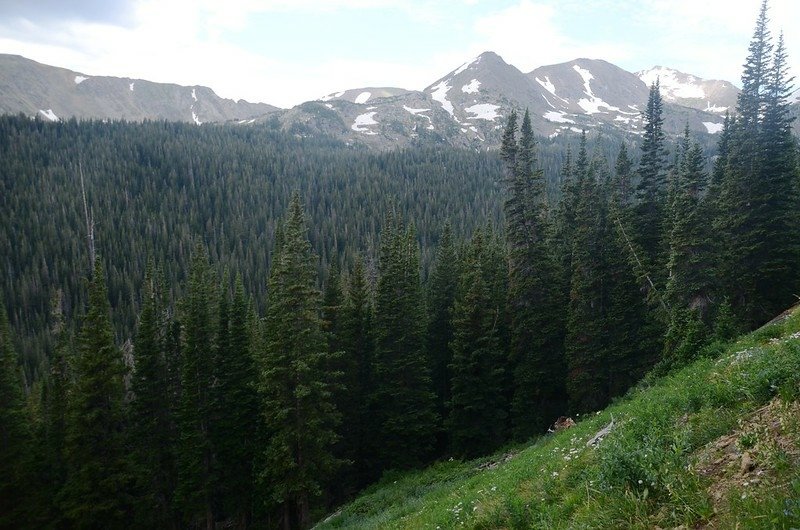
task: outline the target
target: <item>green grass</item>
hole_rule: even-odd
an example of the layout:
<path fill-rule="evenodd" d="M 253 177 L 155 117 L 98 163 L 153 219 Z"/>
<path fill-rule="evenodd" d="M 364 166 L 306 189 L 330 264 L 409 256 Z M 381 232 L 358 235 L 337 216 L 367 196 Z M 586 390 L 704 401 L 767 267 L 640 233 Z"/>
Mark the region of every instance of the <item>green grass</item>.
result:
<path fill-rule="evenodd" d="M 440 462 L 422 471 L 387 476 L 324 522 L 318 528 L 479 528 L 672 528 L 677 526 L 715 528 L 800 528 L 800 456 L 794 449 L 800 447 L 800 419 L 792 405 L 800 396 L 800 311 L 796 311 L 784 321 L 769 325 L 717 350 L 719 357 L 701 359 L 672 375 L 656 380 L 647 380 L 605 410 L 579 419 L 577 426 L 504 451 L 492 457 L 466 462 Z M 746 450 L 758 461 L 753 480 L 739 474 L 736 459 L 723 469 L 704 472 L 703 454 L 713 454 L 715 440 L 728 435 L 735 436 L 736 457 Z M 585 443 L 614 418 L 615 428 L 595 449 Z M 493 461 L 500 462 L 492 470 L 480 466 Z M 517 455 L 505 461 L 508 453 Z"/>

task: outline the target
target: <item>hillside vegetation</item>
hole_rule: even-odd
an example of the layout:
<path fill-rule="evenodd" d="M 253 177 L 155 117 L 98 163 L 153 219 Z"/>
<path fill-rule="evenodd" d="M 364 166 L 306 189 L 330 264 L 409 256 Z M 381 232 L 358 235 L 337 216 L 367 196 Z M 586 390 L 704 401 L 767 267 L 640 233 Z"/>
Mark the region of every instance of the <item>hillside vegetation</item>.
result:
<path fill-rule="evenodd" d="M 792 528 L 800 525 L 800 311 L 796 308 L 766 326 L 719 349 L 716 356 L 703 358 L 666 378 L 645 382 L 603 411 L 576 417 L 576 426 L 543 436 L 529 445 L 513 446 L 490 457 L 476 460 L 440 462 L 423 471 L 388 476 L 324 522 L 318 528 L 709 528 Z M 611 431 L 593 446 L 587 443 L 611 424 Z"/>

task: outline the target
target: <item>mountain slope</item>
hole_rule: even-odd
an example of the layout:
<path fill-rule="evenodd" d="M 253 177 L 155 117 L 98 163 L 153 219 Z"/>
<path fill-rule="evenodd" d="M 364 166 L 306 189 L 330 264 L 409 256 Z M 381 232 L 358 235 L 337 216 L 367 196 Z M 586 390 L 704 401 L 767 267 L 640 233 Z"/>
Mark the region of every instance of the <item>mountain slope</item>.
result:
<path fill-rule="evenodd" d="M 656 66 L 650 69 L 639 72 L 635 74 L 648 86 L 657 81 L 659 82 L 662 95 L 665 101 L 722 115 L 727 111 L 734 111 L 739 91 L 731 82 L 716 80 L 706 80 L 673 69 L 660 66 Z"/>
<path fill-rule="evenodd" d="M 442 462 L 420 472 L 389 476 L 317 526 L 323 528 L 734 528 L 787 528 L 800 526 L 800 350 L 800 309 L 717 351 L 717 358 L 703 358 L 673 375 L 640 386 L 619 402 L 578 422 L 576 426 L 494 456 L 470 462 Z"/>
<path fill-rule="evenodd" d="M 123 119 L 138 122 L 145 119 L 179 121 L 200 123 L 250 119 L 278 110 L 271 105 L 219 98 L 210 88 L 199 86 L 189 87 L 125 78 L 86 75 L 66 69 L 44 65 L 19 56 L 0 54 L 0 112 L 36 115 L 51 121 L 73 117 L 99 119 Z"/>

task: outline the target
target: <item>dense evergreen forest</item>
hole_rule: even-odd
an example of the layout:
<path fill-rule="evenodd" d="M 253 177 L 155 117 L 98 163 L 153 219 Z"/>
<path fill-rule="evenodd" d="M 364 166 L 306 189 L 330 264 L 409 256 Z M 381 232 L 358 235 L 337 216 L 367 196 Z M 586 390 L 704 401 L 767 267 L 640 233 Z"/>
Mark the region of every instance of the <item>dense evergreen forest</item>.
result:
<path fill-rule="evenodd" d="M 653 84 L 644 114 L 645 133 L 635 142 L 598 138 L 536 140 L 527 111 L 508 117 L 499 154 L 429 148 L 373 154 L 322 139 L 293 137 L 264 127 L 199 127 L 166 123 L 50 123 L 19 117 L 0 117 L 0 249 L 3 259 L 0 336 L 0 527 L 107 528 L 304 528 L 381 476 L 446 458 L 471 458 L 544 433 L 558 416 L 599 410 L 649 372 L 666 373 L 716 349 L 718 342 L 765 322 L 797 300 L 800 289 L 800 172 L 787 101 L 790 90 L 783 39 L 770 36 L 765 2 L 747 56 L 737 112 L 727 117 L 713 158 L 688 132 L 673 144 L 664 137 L 660 86 Z"/>

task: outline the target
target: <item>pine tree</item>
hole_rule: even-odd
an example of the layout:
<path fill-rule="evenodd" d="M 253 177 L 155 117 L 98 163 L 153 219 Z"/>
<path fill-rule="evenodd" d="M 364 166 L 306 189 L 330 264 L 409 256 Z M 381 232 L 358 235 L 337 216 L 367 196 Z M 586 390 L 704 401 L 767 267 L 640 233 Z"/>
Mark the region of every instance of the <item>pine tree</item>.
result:
<path fill-rule="evenodd" d="M 308 527 L 311 523 L 311 502 L 337 465 L 331 449 L 336 440 L 335 429 L 339 416 L 332 401 L 331 375 L 325 372 L 330 365 L 330 356 L 321 318 L 321 294 L 316 288 L 314 259 L 307 236 L 304 217 L 299 195 L 294 193 L 283 226 L 283 240 L 278 253 L 274 254 L 268 284 L 269 291 L 266 316 L 266 341 L 257 361 L 260 375 L 258 386 L 266 431 L 269 435 L 261 455 L 258 476 L 270 496 L 267 500 L 283 505 L 283 527 Z"/>
<path fill-rule="evenodd" d="M 121 354 L 114 344 L 110 316 L 110 310 L 102 261 L 97 258 L 88 293 L 88 308 L 79 332 L 77 353 L 74 364 L 75 380 L 69 391 L 66 440 L 67 480 L 60 494 L 61 507 L 73 526 L 93 528 L 110 527 L 123 527 L 132 516 L 130 492 L 131 470 L 123 436 L 124 417 L 123 400 L 125 392 L 123 378 L 126 371 Z"/>
<path fill-rule="evenodd" d="M 510 118 L 505 132 L 501 155 L 505 161 L 516 160 L 516 165 L 507 164 L 508 196 L 504 206 L 506 217 L 506 234 L 509 250 L 509 271 L 508 310 L 511 316 L 510 331 L 510 354 L 514 372 L 514 395 L 512 405 L 512 419 L 515 435 L 521 439 L 542 431 L 562 412 L 565 404 L 563 350 L 563 314 L 558 291 L 558 283 L 552 252 L 546 241 L 549 232 L 542 171 L 536 168 L 535 144 L 529 115 L 526 111 L 520 131 L 519 145 L 515 145 L 511 140 L 514 136 L 515 120 Z"/>
<path fill-rule="evenodd" d="M 615 175 L 611 185 L 609 212 L 610 233 L 603 254 L 607 262 L 608 288 L 609 296 L 607 318 L 609 332 L 606 341 L 608 353 L 608 393 L 612 397 L 621 395 L 649 370 L 657 362 L 660 352 L 646 339 L 652 317 L 642 296 L 639 282 L 635 274 L 636 266 L 631 250 L 635 246 L 629 236 L 631 230 L 634 191 L 632 185 L 633 165 L 628 155 L 627 147 L 623 144 L 620 149 L 615 166 Z"/>
<path fill-rule="evenodd" d="M 565 354 L 567 366 L 567 389 L 570 401 L 570 409 L 580 412 L 601 409 L 608 399 L 608 364 L 607 353 L 603 345 L 603 339 L 608 332 L 605 324 L 607 299 L 603 249 L 607 234 L 604 198 L 600 195 L 593 171 L 582 180 L 575 218 L 576 228 L 572 242 L 573 248 L 571 290 L 565 342 Z"/>
<path fill-rule="evenodd" d="M 51 523 L 56 526 L 63 525 L 63 516 L 55 500 L 66 479 L 65 449 L 68 389 L 71 382 L 70 361 L 74 356 L 74 338 L 66 323 L 63 312 L 63 291 L 57 290 L 51 301 L 51 334 L 54 345 L 49 365 L 49 370 L 42 381 L 41 404 L 42 416 L 39 429 L 37 446 L 38 458 L 38 477 L 37 484 L 40 500 L 37 505 L 41 511 L 36 518 L 43 522 Z"/>
<path fill-rule="evenodd" d="M 435 410 L 436 397 L 433 392 L 425 346 L 425 307 L 419 275 L 419 248 L 413 226 L 408 227 L 391 211 L 385 222 L 381 235 L 375 321 L 375 376 L 376 386 L 372 401 L 379 426 L 378 443 L 381 463 L 385 469 L 414 467 L 422 464 L 430 457 L 438 418 Z"/>
<path fill-rule="evenodd" d="M 0 299 L 0 528 L 13 528 L 22 526 L 29 514 L 25 514 L 27 486 L 30 479 L 30 455 L 29 451 L 32 438 L 29 426 L 30 420 L 26 406 L 20 367 L 16 353 L 13 347 L 5 306 Z"/>
<path fill-rule="evenodd" d="M 134 344 L 135 371 L 133 376 L 131 390 L 133 394 L 129 415 L 130 434 L 129 439 L 133 452 L 138 493 L 136 511 L 136 520 L 147 526 L 168 526 L 175 520 L 172 508 L 172 498 L 175 485 L 175 466 L 173 449 L 174 439 L 173 421 L 168 384 L 168 377 L 164 343 L 166 336 L 166 323 L 163 314 L 161 287 L 157 283 L 156 274 L 151 261 L 145 277 L 142 309 Z"/>
<path fill-rule="evenodd" d="M 452 236 L 452 229 L 448 221 L 443 229 L 433 270 L 428 284 L 428 298 L 427 351 L 430 361 L 433 386 L 437 396 L 437 412 L 444 421 L 447 411 L 446 404 L 450 398 L 450 377 L 449 366 L 451 359 L 449 344 L 453 336 L 452 311 L 458 280 L 458 259 Z M 444 445 L 440 439 L 439 449 Z"/>
<path fill-rule="evenodd" d="M 637 261 L 640 265 L 637 274 L 641 277 L 645 291 L 651 301 L 657 301 L 666 278 L 666 266 L 667 258 L 665 229 L 667 206 L 666 164 L 665 135 L 663 131 L 663 107 L 659 84 L 655 83 L 651 86 L 646 109 L 643 116 L 645 122 L 641 150 L 641 158 L 638 170 L 639 180 L 636 191 L 637 202 L 635 207 L 633 225 L 636 229 L 632 237 L 640 250 Z"/>
<path fill-rule="evenodd" d="M 214 364 L 214 327 L 211 272 L 204 248 L 198 244 L 194 251 L 189 277 L 187 293 L 183 302 L 183 338 L 180 356 L 180 399 L 176 419 L 179 435 L 176 452 L 178 482 L 175 494 L 177 503 L 186 518 L 193 524 L 202 522 L 210 530 L 214 524 L 213 501 L 213 456 L 211 419 L 213 414 L 211 394 L 215 369 Z"/>
<path fill-rule="evenodd" d="M 339 432 L 340 440 L 337 446 L 337 457 L 350 463 L 348 467 L 343 466 L 334 478 L 335 491 L 340 493 L 340 499 L 355 492 L 377 477 L 376 448 L 372 442 L 377 427 L 373 422 L 369 399 L 374 383 L 374 347 L 372 326 L 374 318 L 370 291 L 362 258 L 358 256 L 355 261 L 341 313 L 339 341 L 342 354 L 340 364 L 343 376 L 341 388 L 337 392 L 337 407 L 342 416 Z"/>
<path fill-rule="evenodd" d="M 698 310 L 702 319 L 707 321 L 712 295 L 713 283 L 711 234 L 708 229 L 708 221 L 704 216 L 701 199 L 706 186 L 705 164 L 699 144 L 694 143 L 685 153 L 679 169 L 674 201 L 671 208 L 672 226 L 670 241 L 669 277 L 664 295 L 671 309 L 690 308 Z"/>
<path fill-rule="evenodd" d="M 459 456 L 472 457 L 487 453 L 500 445 L 504 439 L 506 410 L 503 385 L 505 377 L 505 356 L 498 339 L 498 316 L 492 305 L 492 301 L 485 274 L 487 257 L 482 233 L 477 230 L 469 247 L 458 287 L 458 292 L 453 310 L 453 338 L 450 344 L 452 360 L 449 368 L 452 374 L 452 396 L 449 402 L 448 430 L 451 442 L 451 451 Z"/>
<path fill-rule="evenodd" d="M 220 321 L 226 324 L 226 331 L 219 323 L 218 345 L 224 345 L 217 355 L 217 365 L 215 410 L 214 443 L 216 471 L 215 475 L 216 501 L 227 518 L 234 520 L 239 527 L 247 527 L 251 518 L 253 499 L 255 440 L 257 430 L 258 402 L 255 385 L 257 380 L 251 344 L 251 333 L 249 327 L 249 312 L 241 276 L 236 276 L 232 298 L 228 301 L 228 295 L 223 293 L 220 302 Z"/>
<path fill-rule="evenodd" d="M 733 126 L 727 149 L 728 161 L 721 186 L 719 216 L 716 224 L 721 230 L 726 249 L 720 256 L 720 274 L 723 286 L 737 315 L 748 328 L 761 324 L 789 305 L 800 280 L 799 259 L 800 235 L 794 218 L 800 204 L 797 191 L 797 164 L 787 100 L 791 82 L 787 77 L 786 56 L 782 39 L 778 44 L 773 57 L 765 0 L 761 8 L 742 77 L 743 88 L 738 101 L 739 116 Z"/>
<path fill-rule="evenodd" d="M 670 309 L 670 321 L 665 343 L 665 362 L 669 365 L 685 364 L 698 354 L 707 334 L 704 330 L 710 320 L 710 305 L 714 286 L 713 269 L 713 248 L 707 222 L 701 202 L 701 195 L 705 187 L 704 163 L 700 146 L 696 142 L 685 153 L 681 162 L 671 214 L 672 218 L 672 231 L 670 237 L 669 277 L 665 293 Z"/>

